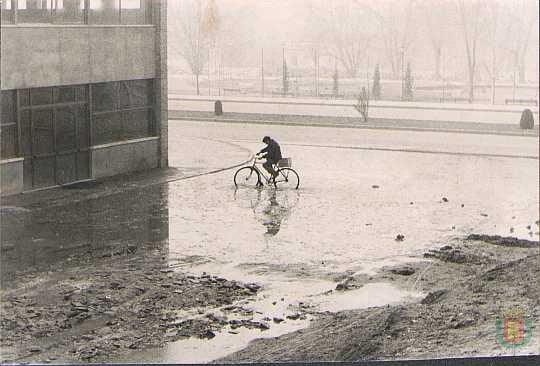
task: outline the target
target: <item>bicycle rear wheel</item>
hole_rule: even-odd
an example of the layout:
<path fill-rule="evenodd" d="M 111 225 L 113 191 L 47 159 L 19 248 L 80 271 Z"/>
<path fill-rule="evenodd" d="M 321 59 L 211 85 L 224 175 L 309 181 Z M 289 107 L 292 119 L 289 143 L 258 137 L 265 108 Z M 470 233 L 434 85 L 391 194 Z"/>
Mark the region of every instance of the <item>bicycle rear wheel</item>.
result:
<path fill-rule="evenodd" d="M 276 188 L 291 189 L 298 189 L 299 185 L 299 177 L 297 173 L 293 169 L 289 168 L 280 168 L 277 176 L 275 179 L 274 184 Z"/>
<path fill-rule="evenodd" d="M 235 174 L 234 177 L 234 182 L 236 187 L 256 187 L 260 183 L 260 179 L 259 172 L 252 167 L 247 167 L 240 168 Z"/>

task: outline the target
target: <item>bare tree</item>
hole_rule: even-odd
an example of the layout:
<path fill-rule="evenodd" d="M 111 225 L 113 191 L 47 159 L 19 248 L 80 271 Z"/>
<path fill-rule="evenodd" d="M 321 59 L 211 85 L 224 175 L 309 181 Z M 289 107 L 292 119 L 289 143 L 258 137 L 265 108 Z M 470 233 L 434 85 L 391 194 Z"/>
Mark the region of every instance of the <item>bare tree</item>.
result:
<path fill-rule="evenodd" d="M 466 54 L 468 77 L 468 99 L 471 104 L 474 100 L 474 86 L 477 69 L 477 58 L 479 38 L 480 34 L 483 3 L 478 0 L 468 0 L 466 4 L 463 0 L 457 0 L 457 6 L 459 14 L 459 23 L 464 43 Z"/>
<path fill-rule="evenodd" d="M 534 25 L 538 23 L 538 2 L 535 0 L 517 0 L 508 3 L 509 7 L 506 12 L 508 20 L 508 27 L 506 33 L 509 37 L 505 43 L 507 44 L 513 60 L 512 64 L 513 72 L 517 72 L 521 83 L 525 81 L 525 71 L 526 67 L 527 53 Z"/>
<path fill-rule="evenodd" d="M 441 69 L 442 65 L 442 56 L 443 50 L 451 37 L 452 30 L 450 28 L 450 18 L 452 14 L 452 9 L 450 0 L 423 0 L 421 4 L 422 9 L 421 14 L 425 21 L 425 26 L 426 34 L 433 52 L 434 62 L 434 79 L 441 79 L 442 77 Z"/>
<path fill-rule="evenodd" d="M 354 3 L 339 1 L 327 1 L 319 3 L 319 7 L 313 7 L 312 20 L 314 27 L 318 29 L 317 36 L 324 46 L 327 54 L 338 60 L 349 77 L 356 77 L 367 52 L 372 37 L 367 30 L 366 20 L 364 16 L 364 9 Z"/>
<path fill-rule="evenodd" d="M 384 51 L 391 68 L 394 79 L 398 79 L 403 71 L 403 55 L 408 53 L 415 37 L 413 23 L 413 13 L 416 4 L 414 0 L 391 1 L 385 0 L 381 0 L 374 2 L 366 3 L 366 7 L 378 22 L 380 29 L 379 33 L 384 47 Z"/>
<path fill-rule="evenodd" d="M 171 15 L 176 16 L 171 23 L 178 37 L 177 47 L 176 51 L 183 57 L 189 66 L 196 80 L 196 85 L 197 95 L 200 95 L 199 79 L 208 60 L 209 34 L 203 30 L 203 24 L 204 21 L 202 7 L 202 3 L 196 0 L 182 1 L 182 6 L 178 8 L 177 14 Z"/>
<path fill-rule="evenodd" d="M 491 83 L 491 103 L 495 105 L 495 98 L 496 82 L 500 74 L 503 56 L 501 53 L 501 45 L 503 42 L 503 38 L 501 32 L 503 30 L 502 23 L 503 19 L 501 11 L 501 5 L 499 1 L 494 0 L 486 3 L 486 18 L 488 19 L 488 23 L 486 27 L 487 32 L 485 44 L 489 46 L 488 54 L 485 58 L 483 64 L 485 70 Z"/>

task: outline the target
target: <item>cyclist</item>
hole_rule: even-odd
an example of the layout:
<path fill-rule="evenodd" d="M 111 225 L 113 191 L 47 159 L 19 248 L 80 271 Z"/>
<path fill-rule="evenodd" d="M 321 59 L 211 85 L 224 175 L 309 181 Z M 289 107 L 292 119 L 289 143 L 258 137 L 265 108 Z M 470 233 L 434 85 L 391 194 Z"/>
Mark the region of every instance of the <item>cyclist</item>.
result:
<path fill-rule="evenodd" d="M 274 170 L 273 165 L 278 163 L 278 161 L 282 158 L 280 146 L 277 142 L 268 136 L 265 136 L 262 141 L 264 143 L 268 145 L 255 155 L 266 154 L 261 157 L 267 159 L 263 166 L 267 172 L 268 171 L 273 178 L 277 177 L 277 172 Z"/>

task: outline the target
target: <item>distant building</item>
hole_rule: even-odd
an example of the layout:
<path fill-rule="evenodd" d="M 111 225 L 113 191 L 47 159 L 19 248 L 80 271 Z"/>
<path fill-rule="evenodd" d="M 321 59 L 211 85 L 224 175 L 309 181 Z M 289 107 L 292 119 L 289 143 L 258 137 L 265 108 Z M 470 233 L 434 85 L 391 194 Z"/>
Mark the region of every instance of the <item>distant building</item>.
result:
<path fill-rule="evenodd" d="M 166 0 L 1 0 L 1 113 L 0 128 L 1 142 L 0 167 L 2 196 L 89 179 L 95 179 L 133 171 L 167 166 L 167 115 Z"/>

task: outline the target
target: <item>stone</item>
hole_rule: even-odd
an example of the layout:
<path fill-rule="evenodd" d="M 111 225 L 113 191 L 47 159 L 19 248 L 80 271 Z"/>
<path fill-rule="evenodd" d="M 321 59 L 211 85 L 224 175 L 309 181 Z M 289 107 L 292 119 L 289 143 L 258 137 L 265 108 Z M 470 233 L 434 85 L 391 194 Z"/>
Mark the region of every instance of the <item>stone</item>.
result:
<path fill-rule="evenodd" d="M 261 286 L 254 283 L 248 283 L 250 284 L 246 284 L 244 287 L 248 289 L 252 292 L 257 292 L 261 287 Z"/>
<path fill-rule="evenodd" d="M 216 336 L 214 332 L 208 329 L 204 333 L 200 335 L 200 338 L 211 339 L 215 337 Z"/>
<path fill-rule="evenodd" d="M 443 297 L 445 295 L 449 292 L 447 289 L 440 289 L 442 290 L 437 290 L 429 293 L 421 302 L 421 304 L 432 304 L 440 301 Z"/>
<path fill-rule="evenodd" d="M 296 313 L 294 314 L 293 314 L 286 316 L 286 318 L 292 320 L 296 320 L 300 319 L 301 315 L 300 313 Z"/>
<path fill-rule="evenodd" d="M 409 266 L 403 266 L 399 267 L 391 268 L 390 271 L 391 272 L 395 274 L 408 276 L 413 274 L 415 273 L 415 269 Z"/>

